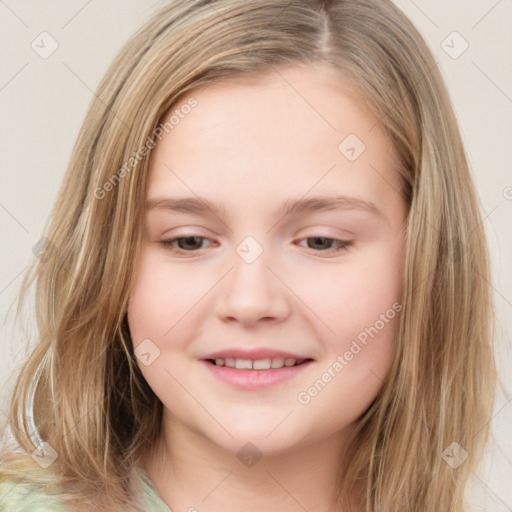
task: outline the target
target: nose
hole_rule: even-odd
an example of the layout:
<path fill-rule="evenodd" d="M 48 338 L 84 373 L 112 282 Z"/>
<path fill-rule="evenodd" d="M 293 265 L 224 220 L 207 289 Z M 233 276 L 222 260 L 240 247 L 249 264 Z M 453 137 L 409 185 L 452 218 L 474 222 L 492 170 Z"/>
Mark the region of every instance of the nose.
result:
<path fill-rule="evenodd" d="M 236 253 L 233 258 L 233 268 L 221 282 L 215 307 L 217 317 L 223 321 L 238 322 L 245 326 L 253 326 L 262 321 L 269 322 L 282 322 L 290 315 L 291 305 L 291 292 L 279 277 L 271 262 L 267 258 L 264 250 L 262 255 L 250 264 Z"/>

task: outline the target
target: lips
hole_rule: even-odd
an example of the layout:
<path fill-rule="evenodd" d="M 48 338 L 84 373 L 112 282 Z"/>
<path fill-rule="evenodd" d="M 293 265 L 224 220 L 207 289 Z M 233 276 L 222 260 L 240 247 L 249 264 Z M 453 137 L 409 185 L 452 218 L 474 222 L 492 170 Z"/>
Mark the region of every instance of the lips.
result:
<path fill-rule="evenodd" d="M 258 349 L 227 349 L 206 354 L 201 360 L 216 377 L 237 387 L 248 389 L 258 389 L 267 387 L 292 378 L 312 363 L 313 359 L 302 354 L 282 351 L 273 349 L 260 348 Z"/>
<path fill-rule="evenodd" d="M 307 354 L 303 354 L 288 352 L 267 348 L 248 349 L 234 348 L 208 353 L 200 358 L 204 360 L 229 359 L 249 360 L 254 361 L 268 359 L 282 358 L 283 360 L 290 359 L 298 361 L 312 359 Z"/>
<path fill-rule="evenodd" d="M 207 354 L 200 359 L 206 370 L 217 379 L 237 388 L 247 390 L 259 390 L 273 386 L 298 377 L 310 367 L 314 360 L 302 354 L 287 352 L 271 349 L 259 348 L 261 349 L 228 349 Z"/>

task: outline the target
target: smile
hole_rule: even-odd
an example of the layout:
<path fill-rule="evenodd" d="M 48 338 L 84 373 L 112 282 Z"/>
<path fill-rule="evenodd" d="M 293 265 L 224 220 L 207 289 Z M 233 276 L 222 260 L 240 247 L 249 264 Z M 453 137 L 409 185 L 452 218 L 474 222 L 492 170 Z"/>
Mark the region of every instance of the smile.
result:
<path fill-rule="evenodd" d="M 284 367 L 292 367 L 304 363 L 307 359 L 298 360 L 293 358 L 286 358 L 276 357 L 274 358 L 268 358 L 255 360 L 234 358 L 225 358 L 207 359 L 209 361 L 217 366 L 222 366 L 244 370 L 263 370 L 278 369 Z"/>
<path fill-rule="evenodd" d="M 287 358 L 285 359 L 276 357 L 256 360 L 228 358 L 204 359 L 200 361 L 215 379 L 234 387 L 245 390 L 257 390 L 270 387 L 289 380 L 299 375 L 314 362 L 312 359 L 298 359 Z"/>

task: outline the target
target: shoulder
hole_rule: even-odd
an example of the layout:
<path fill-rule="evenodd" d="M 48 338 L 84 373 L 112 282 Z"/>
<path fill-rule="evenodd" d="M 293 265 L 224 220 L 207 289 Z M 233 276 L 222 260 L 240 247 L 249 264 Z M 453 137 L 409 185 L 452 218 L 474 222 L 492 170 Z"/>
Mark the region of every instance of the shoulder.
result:
<path fill-rule="evenodd" d="M 0 477 L 0 510 L 7 512 L 67 512 L 68 509 L 60 502 L 56 496 L 46 493 L 44 488 L 28 483 L 16 478 Z"/>
<path fill-rule="evenodd" d="M 51 485 L 52 479 L 49 471 L 42 470 L 38 471 L 34 469 L 34 461 L 25 454 L 14 453 L 9 456 L 4 457 L 0 464 L 0 511 L 4 512 L 68 512 L 67 508 L 60 502 L 57 495 L 50 490 L 56 488 Z"/>
<path fill-rule="evenodd" d="M 72 506 L 62 502 L 59 498 L 59 488 L 51 471 L 35 468 L 33 460 L 29 457 L 16 455 L 8 461 L 4 460 L 0 461 L 0 512 L 70 512 L 76 508 L 76 504 Z M 154 512 L 172 512 L 162 499 L 142 466 L 136 466 L 137 481 L 136 486 L 139 490 L 139 497 L 143 510 Z"/>
<path fill-rule="evenodd" d="M 156 512 L 172 512 L 170 508 L 166 504 L 161 497 L 143 466 L 139 465 L 137 469 L 140 479 L 142 487 L 142 498 L 145 505 L 145 510 L 150 510 Z"/>

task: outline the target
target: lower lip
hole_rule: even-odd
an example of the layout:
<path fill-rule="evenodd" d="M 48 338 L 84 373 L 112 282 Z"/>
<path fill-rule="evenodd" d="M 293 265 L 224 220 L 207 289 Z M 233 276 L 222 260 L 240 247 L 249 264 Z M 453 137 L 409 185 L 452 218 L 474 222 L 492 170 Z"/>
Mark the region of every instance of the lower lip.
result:
<path fill-rule="evenodd" d="M 286 381 L 303 372 L 313 361 L 308 361 L 296 366 L 265 370 L 247 370 L 215 365 L 205 360 L 200 361 L 206 365 L 209 370 L 215 377 L 236 387 L 246 389 L 259 389 L 268 387 Z"/>

